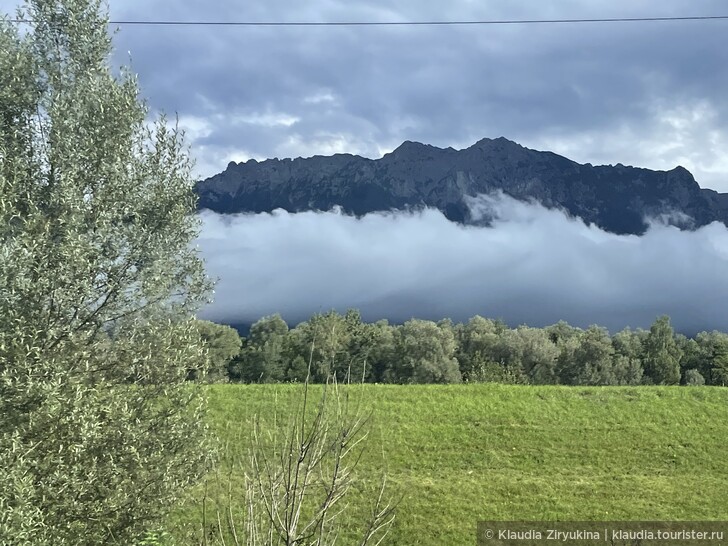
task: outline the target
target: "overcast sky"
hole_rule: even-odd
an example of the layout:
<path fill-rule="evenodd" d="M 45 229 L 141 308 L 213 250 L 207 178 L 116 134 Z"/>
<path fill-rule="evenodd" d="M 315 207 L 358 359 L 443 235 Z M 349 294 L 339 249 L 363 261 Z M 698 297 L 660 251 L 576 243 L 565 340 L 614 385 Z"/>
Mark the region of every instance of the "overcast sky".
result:
<path fill-rule="evenodd" d="M 728 22 L 724 21 L 429 27 L 120 27 L 115 63 L 127 63 L 129 51 L 151 109 L 178 114 L 188 131 L 200 175 L 211 175 L 224 169 L 228 161 L 350 152 L 376 159 L 407 139 L 462 149 L 482 138 L 504 136 L 531 148 L 555 151 L 580 162 L 599 164 L 621 163 L 659 169 L 684 165 L 703 187 L 728 190 Z M 112 0 L 110 17 L 117 20 L 251 21 L 398 21 L 624 17 L 728 14 L 728 4 L 719 0 L 593 0 L 585 3 L 572 0 L 447 0 L 369 0 L 358 2 L 331 0 L 242 2 L 231 0 Z M 0 0 L 0 7 L 12 11 L 18 0 Z"/>
<path fill-rule="evenodd" d="M 221 27 L 121 26 L 116 38 L 115 64 L 132 63 L 152 111 L 178 115 L 187 132 L 200 177 L 223 171 L 229 161 L 349 152 L 377 159 L 406 140 L 462 149 L 485 137 L 503 136 L 531 148 L 554 151 L 582 163 L 632 165 L 656 169 L 689 168 L 701 186 L 728 191 L 728 20 L 714 21 L 524 25 L 379 27 Z M 578 325 L 603 324 L 614 330 L 627 325 L 647 327 L 661 312 L 671 314 L 677 326 L 686 330 L 728 328 L 728 231 L 717 223 L 690 233 L 656 225 L 642 238 L 608 234 L 551 210 L 497 200 L 502 219 L 494 228 L 466 228 L 449 223 L 436 210 L 417 215 L 370 215 L 360 220 L 332 213 L 268 214 L 227 217 L 206 213 L 200 244 L 211 274 L 220 278 L 215 302 L 206 317 L 247 323 L 276 310 L 295 322 L 317 311 L 360 306 L 368 319 L 449 316 L 462 320 L 477 313 L 540 326 L 564 318 Z M 719 0 L 591 0 L 490 0 L 378 0 L 240 1 L 120 0 L 111 2 L 112 20 L 144 20 L 297 22 L 540 19 L 727 15 L 728 4 Z M 0 10 L 13 11 L 17 0 L 0 0 Z"/>

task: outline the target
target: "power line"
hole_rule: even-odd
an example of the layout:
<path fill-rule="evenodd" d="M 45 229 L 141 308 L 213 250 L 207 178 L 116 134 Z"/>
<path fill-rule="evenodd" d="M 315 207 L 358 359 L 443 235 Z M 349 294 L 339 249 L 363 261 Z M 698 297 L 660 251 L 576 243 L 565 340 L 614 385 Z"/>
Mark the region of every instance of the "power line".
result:
<path fill-rule="evenodd" d="M 494 25 L 558 24 L 612 23 L 662 22 L 677 21 L 697 21 L 728 20 L 728 15 L 715 15 L 711 16 L 640 17 L 600 18 L 550 19 L 519 19 L 485 20 L 433 21 L 402 21 L 388 22 L 366 21 L 340 21 L 332 22 L 314 21 L 310 22 L 298 21 L 185 21 L 163 20 L 123 20 L 109 21 L 109 24 L 131 26 L 229 26 L 252 27 L 306 27 L 381 26 L 461 26 Z M 19 24 L 33 24 L 38 21 L 22 19 L 8 19 L 9 22 Z"/>

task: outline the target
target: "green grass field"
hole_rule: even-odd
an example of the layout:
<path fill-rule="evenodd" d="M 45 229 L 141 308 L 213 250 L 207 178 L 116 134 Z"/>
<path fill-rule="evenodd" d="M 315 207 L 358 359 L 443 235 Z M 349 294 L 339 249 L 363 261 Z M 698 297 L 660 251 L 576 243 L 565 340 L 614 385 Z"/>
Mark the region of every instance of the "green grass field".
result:
<path fill-rule="evenodd" d="M 391 493 L 402 496 L 389 543 L 400 545 L 474 545 L 477 520 L 728 520 L 728 388 L 645 387 L 560 387 L 475 384 L 440 386 L 397 386 L 371 385 L 348 387 L 374 411 L 367 451 L 358 469 L 361 479 L 375 481 L 386 468 Z M 270 419 L 276 410 L 281 417 L 292 411 L 303 389 L 299 385 L 218 385 L 209 387 L 211 422 L 219 437 L 228 444 L 222 467 L 245 454 L 254 413 Z M 199 501 L 181 509 L 174 519 L 199 527 Z M 351 501 L 354 512 L 364 510 L 364 498 L 355 495 Z M 234 473 L 232 484 L 242 483 Z"/>

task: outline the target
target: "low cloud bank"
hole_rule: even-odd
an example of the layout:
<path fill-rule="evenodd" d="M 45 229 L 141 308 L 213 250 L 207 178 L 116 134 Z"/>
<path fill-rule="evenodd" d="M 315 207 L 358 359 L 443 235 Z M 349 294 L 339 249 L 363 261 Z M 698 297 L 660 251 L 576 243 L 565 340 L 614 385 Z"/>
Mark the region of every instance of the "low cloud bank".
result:
<path fill-rule="evenodd" d="M 235 324 L 250 324 L 265 315 L 278 312 L 292 325 L 317 312 L 358 308 L 366 321 L 386 318 L 395 323 L 413 317 L 462 321 L 476 314 L 502 318 L 513 326 L 524 323 L 540 327 L 563 319 L 582 328 L 595 323 L 616 331 L 624 327 L 648 327 L 658 314 L 670 314 L 676 328 L 686 333 L 716 329 L 728 331 L 728 229 L 718 222 L 690 232 L 652 220 L 648 231 L 641 237 L 612 234 L 539 204 L 520 202 L 503 195 L 479 196 L 470 202 L 471 209 L 496 217 L 491 227 L 462 226 L 449 221 L 438 211 L 374 213 L 358 219 L 336 211 L 320 212 L 223 215 L 202 211 L 203 229 L 198 241 L 210 275 L 219 278 L 213 301 L 201 314 L 206 319 Z"/>

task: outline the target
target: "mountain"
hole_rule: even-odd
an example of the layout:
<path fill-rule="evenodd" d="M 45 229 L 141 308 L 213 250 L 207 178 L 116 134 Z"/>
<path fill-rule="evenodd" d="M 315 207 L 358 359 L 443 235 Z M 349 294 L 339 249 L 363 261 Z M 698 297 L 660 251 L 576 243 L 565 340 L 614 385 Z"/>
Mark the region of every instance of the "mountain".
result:
<path fill-rule="evenodd" d="M 728 225 L 728 195 L 701 188 L 687 170 L 679 166 L 669 171 L 658 171 L 621 165 L 603 166 L 580 164 L 553 153 L 532 150 L 501 137 L 494 139 L 482 139 L 467 149 L 440 148 L 415 142 L 406 141 L 392 152 L 376 160 L 348 154 L 291 159 L 250 160 L 243 163 L 231 162 L 224 172 L 197 183 L 198 206 L 222 213 L 268 212 L 280 207 L 291 212 L 310 210 L 328 210 L 338 205 L 347 213 L 362 215 L 370 212 L 427 206 L 438 208 L 452 221 L 474 223 L 463 197 L 499 191 L 521 200 L 534 199 L 549 207 L 559 207 L 608 231 L 620 234 L 642 234 L 646 229 L 645 217 L 666 214 L 682 227 L 698 227 L 718 220 Z"/>

